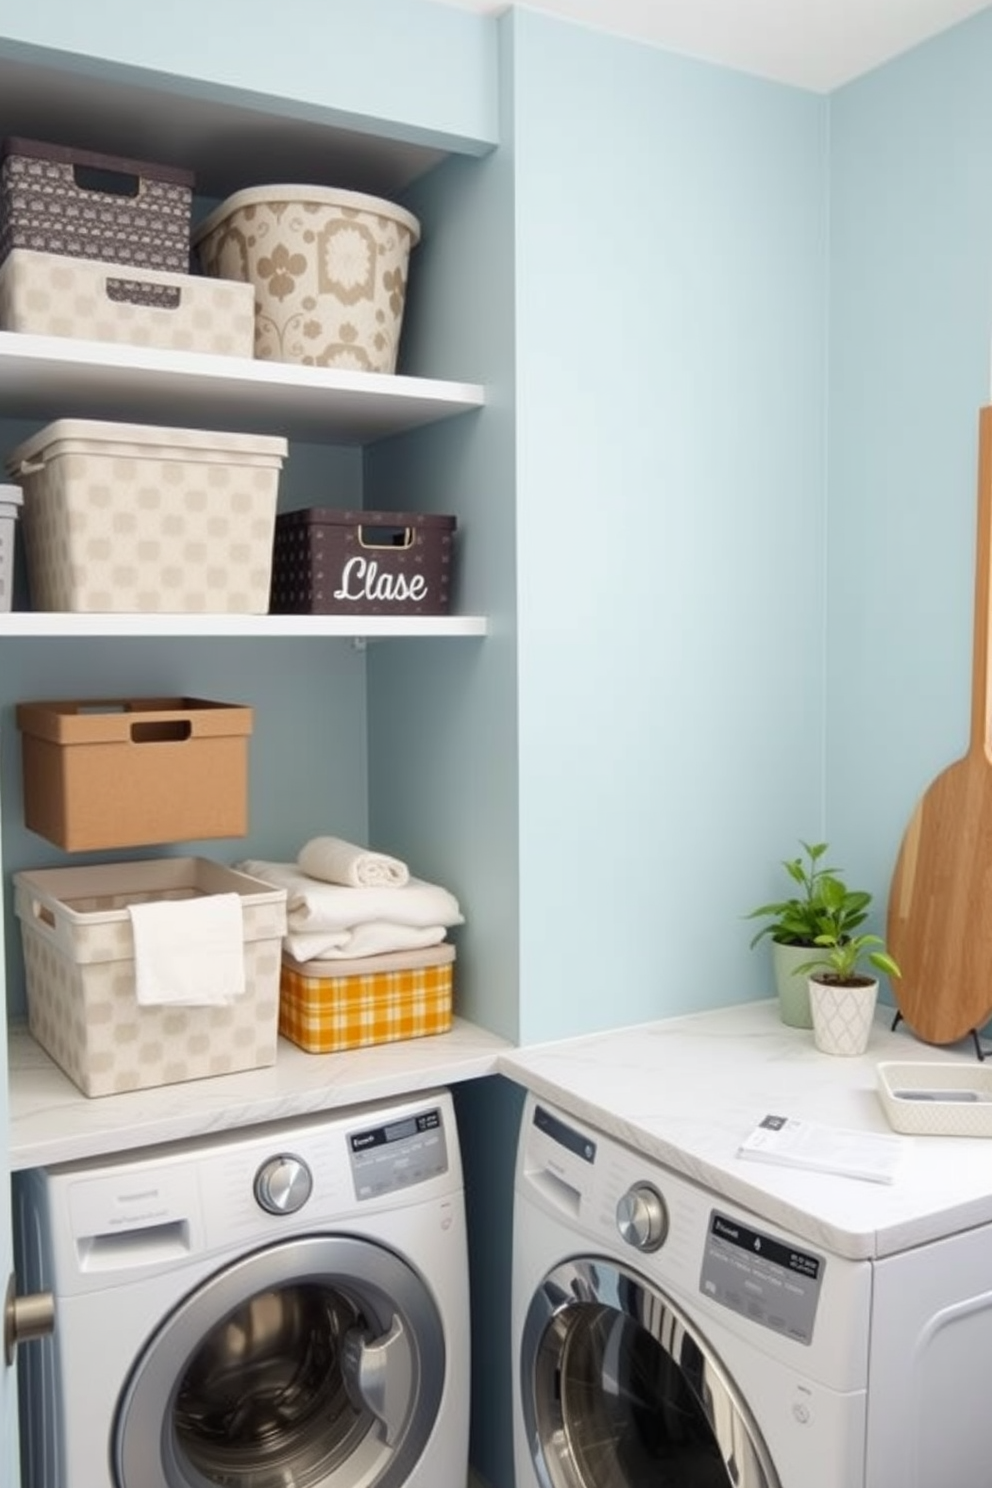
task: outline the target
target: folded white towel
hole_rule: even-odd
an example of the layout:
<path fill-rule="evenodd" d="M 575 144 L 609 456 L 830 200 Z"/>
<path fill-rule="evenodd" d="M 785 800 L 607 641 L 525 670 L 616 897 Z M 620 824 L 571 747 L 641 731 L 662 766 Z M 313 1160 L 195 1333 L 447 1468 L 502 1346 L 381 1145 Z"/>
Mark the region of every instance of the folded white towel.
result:
<path fill-rule="evenodd" d="M 453 964 L 456 958 L 456 947 L 447 941 L 429 946 L 384 953 L 355 959 L 335 958 L 325 961 L 313 959 L 306 963 L 300 963 L 284 948 L 281 964 L 288 969 L 302 972 L 310 977 L 367 977 L 382 973 L 395 973 Z"/>
<path fill-rule="evenodd" d="M 322 881 L 356 888 L 401 887 L 408 883 L 410 876 L 407 864 L 392 856 L 366 849 L 334 836 L 321 836 L 308 841 L 298 855 L 297 864 L 305 874 Z"/>
<path fill-rule="evenodd" d="M 447 889 L 412 877 L 402 888 L 353 888 L 325 883 L 302 873 L 297 864 L 273 863 L 261 860 L 246 860 L 237 865 L 241 871 L 287 891 L 287 925 L 290 933 L 321 933 L 346 931 L 375 920 L 418 928 L 459 925 L 464 922 L 457 900 Z"/>
<path fill-rule="evenodd" d="M 445 939 L 445 926 L 414 927 L 381 921 L 374 921 L 336 932 L 296 933 L 291 931 L 283 938 L 283 946 L 295 960 L 302 962 L 314 960 L 345 960 L 373 957 L 392 952 L 413 950 L 438 944 Z"/>
<path fill-rule="evenodd" d="M 128 907 L 134 940 L 136 997 L 140 1006 L 203 1006 L 227 1004 L 245 993 L 242 903 L 237 892 L 134 904 Z"/>

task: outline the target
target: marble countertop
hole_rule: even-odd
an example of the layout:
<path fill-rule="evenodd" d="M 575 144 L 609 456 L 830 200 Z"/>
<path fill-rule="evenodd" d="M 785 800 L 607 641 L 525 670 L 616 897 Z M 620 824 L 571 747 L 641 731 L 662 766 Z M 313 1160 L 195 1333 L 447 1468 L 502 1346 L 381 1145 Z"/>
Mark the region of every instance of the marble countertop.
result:
<path fill-rule="evenodd" d="M 892 1031 L 893 1009 L 879 1007 L 867 1053 L 850 1059 L 817 1052 L 811 1032 L 784 1026 L 775 1000 L 745 1004 L 565 1041 L 504 1051 L 497 1060 L 500 1072 L 554 1105 L 774 1223 L 834 1253 L 857 1259 L 890 1254 L 992 1220 L 992 1142 L 989 1138 L 899 1135 L 906 1149 L 894 1183 L 885 1184 L 758 1163 L 736 1157 L 739 1143 L 766 1114 L 773 1113 L 866 1132 L 893 1132 L 877 1092 L 877 1064 L 884 1060 L 973 1064 L 977 1057 L 972 1040 L 941 1049 L 919 1042 L 904 1024 Z"/>
<path fill-rule="evenodd" d="M 20 1025 L 9 1029 L 9 1166 L 14 1170 L 103 1155 L 212 1132 L 298 1116 L 456 1083 L 495 1072 L 497 1054 L 511 1046 L 504 1040 L 457 1017 L 448 1033 L 324 1055 L 310 1054 L 280 1037 L 276 1063 L 266 1068 L 97 1098 L 85 1097 Z"/>

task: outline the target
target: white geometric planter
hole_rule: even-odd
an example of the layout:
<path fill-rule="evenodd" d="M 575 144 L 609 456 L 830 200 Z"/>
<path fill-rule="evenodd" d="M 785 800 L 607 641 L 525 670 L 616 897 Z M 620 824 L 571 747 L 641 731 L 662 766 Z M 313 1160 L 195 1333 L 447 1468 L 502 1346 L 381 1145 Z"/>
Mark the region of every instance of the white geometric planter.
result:
<path fill-rule="evenodd" d="M 821 982 L 810 976 L 808 984 L 815 1045 L 820 1051 L 831 1055 L 854 1056 L 864 1053 L 868 1045 L 877 998 L 878 980 L 872 980 L 861 986 L 844 986 Z"/>

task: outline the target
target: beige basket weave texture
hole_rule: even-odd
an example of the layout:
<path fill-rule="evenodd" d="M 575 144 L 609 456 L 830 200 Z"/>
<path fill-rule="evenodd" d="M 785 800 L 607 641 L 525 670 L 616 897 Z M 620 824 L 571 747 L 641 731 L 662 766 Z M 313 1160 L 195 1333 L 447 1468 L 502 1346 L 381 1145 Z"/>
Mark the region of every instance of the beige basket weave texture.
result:
<path fill-rule="evenodd" d="M 254 339 L 254 297 L 251 285 L 206 278 L 15 248 L 0 266 L 0 330 L 226 356 L 252 358 Z"/>
<path fill-rule="evenodd" d="M 141 613 L 266 613 L 268 609 L 279 476 L 289 443 L 276 437 L 62 418 L 46 427 L 12 452 L 7 468 L 24 489 L 23 532 L 32 607 L 41 611 Z"/>
<path fill-rule="evenodd" d="M 175 858 L 15 873 L 15 911 L 20 922 L 25 963 L 29 1032 L 86 1096 L 100 1096 L 272 1065 L 276 1057 L 281 949 L 286 927 L 285 892 L 203 858 Z M 135 989 L 134 943 L 127 908 L 129 904 L 231 892 L 242 896 L 246 994 L 229 1004 L 209 1007 L 138 1006 Z"/>

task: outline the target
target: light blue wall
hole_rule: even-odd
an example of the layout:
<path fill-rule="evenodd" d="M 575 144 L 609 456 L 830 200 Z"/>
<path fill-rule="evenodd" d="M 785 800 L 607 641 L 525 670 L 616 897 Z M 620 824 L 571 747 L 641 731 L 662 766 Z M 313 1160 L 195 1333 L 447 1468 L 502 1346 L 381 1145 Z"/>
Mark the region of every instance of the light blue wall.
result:
<path fill-rule="evenodd" d="M 801 835 L 817 836 L 823 817 L 823 561 L 827 276 L 827 101 L 525 11 L 514 17 L 512 146 L 516 161 L 517 478 L 520 750 L 522 1041 L 547 1039 L 769 993 L 767 957 L 748 954 L 743 911 L 774 893 L 776 865 Z"/>
<path fill-rule="evenodd" d="M 481 162 L 450 161 L 424 178 L 407 198 L 424 227 L 404 333 L 415 361 L 448 367 L 486 387 L 486 407 L 413 437 L 388 440 L 366 453 L 366 505 L 444 513 L 456 516 L 454 610 L 486 613 L 490 631 L 484 642 L 375 644 L 369 655 L 370 823 L 378 840 L 388 830 L 400 853 L 457 892 L 468 924 L 458 939 L 458 1010 L 513 1040 L 519 1034 L 518 777 L 516 689 L 514 396 L 512 163 L 502 148 Z"/>
<path fill-rule="evenodd" d="M 978 411 L 989 399 L 989 363 L 992 334 L 992 88 L 992 10 L 836 93 L 831 100 L 831 330 L 829 482 L 829 635 L 827 685 L 827 820 L 838 860 L 876 897 L 877 927 L 882 929 L 890 879 L 901 837 L 916 801 L 936 772 L 965 752 L 969 727 L 974 571 Z"/>

